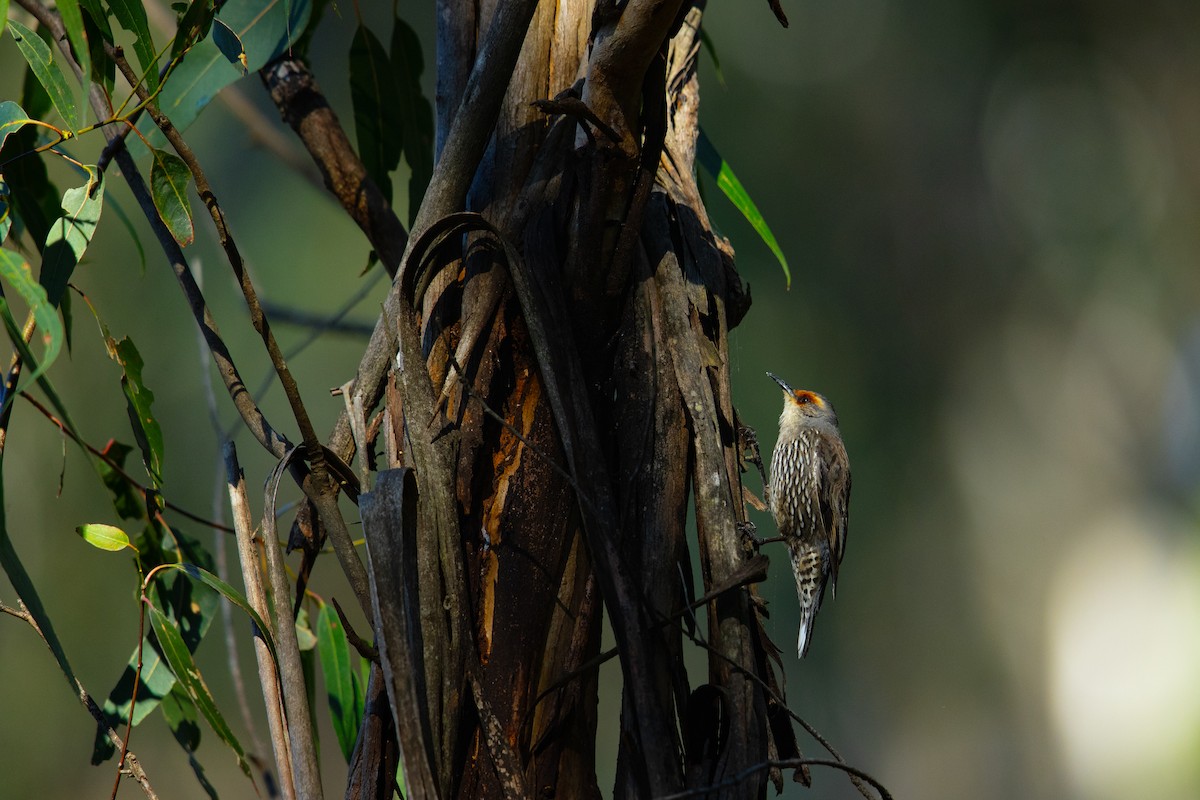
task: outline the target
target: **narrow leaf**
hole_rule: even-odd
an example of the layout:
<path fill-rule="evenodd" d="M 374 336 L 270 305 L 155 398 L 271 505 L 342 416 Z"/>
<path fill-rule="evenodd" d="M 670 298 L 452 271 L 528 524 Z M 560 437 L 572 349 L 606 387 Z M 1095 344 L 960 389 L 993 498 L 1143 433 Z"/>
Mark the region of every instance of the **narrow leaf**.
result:
<path fill-rule="evenodd" d="M 9 4 L 9 0 L 0 0 L 0 35 L 3 34 L 7 21 L 7 15 Z"/>
<path fill-rule="evenodd" d="M 0 244 L 3 244 L 12 226 L 13 218 L 12 210 L 9 201 L 10 191 L 8 186 L 0 175 Z"/>
<path fill-rule="evenodd" d="M 44 247 L 40 283 L 45 288 L 48 301 L 51 305 L 57 307 L 61 301 L 67 285 L 75 268 L 81 260 L 95 232 L 103 205 L 103 176 L 92 167 L 85 167 L 89 179 L 84 186 L 71 189 L 65 193 L 61 204 L 64 214 L 52 226 Z"/>
<path fill-rule="evenodd" d="M 231 65 L 211 38 L 203 38 L 200 34 L 207 35 L 207 27 L 201 19 L 195 35 L 203 40 L 187 42 L 188 56 L 173 68 L 171 80 L 164 82 L 157 104 L 179 130 L 185 130 L 221 89 L 243 77 L 241 70 Z M 240 39 L 247 59 L 246 68 L 252 73 L 287 49 L 305 28 L 311 9 L 311 0 L 227 0 L 220 8 L 219 17 Z M 211 7 L 211 0 L 195 0 L 186 13 L 176 37 L 172 60 L 180 53 L 185 40 L 184 28 L 192 24 L 189 18 L 195 8 Z M 164 138 L 151 119 L 143 119 L 138 127 L 154 147 L 161 147 Z M 146 152 L 140 140 L 131 137 L 127 145 L 134 156 L 139 157 Z"/>
<path fill-rule="evenodd" d="M 399 95 L 389 58 L 381 43 L 367 27 L 360 24 L 353 39 L 349 55 L 351 99 L 354 110 L 355 129 L 359 155 L 368 174 L 390 202 L 392 195 L 390 173 L 400 162 L 403 128 Z"/>
<path fill-rule="evenodd" d="M 174 42 L 171 51 L 171 60 L 175 61 L 186 51 L 207 37 L 215 14 L 215 4 L 207 0 L 192 0 L 180 19 Z"/>
<path fill-rule="evenodd" d="M 155 488 L 161 487 L 164 442 L 161 427 L 151 411 L 155 395 L 145 386 L 142 377 L 143 361 L 133 341 L 127 337 L 113 344 L 113 357 L 122 368 L 123 372 L 121 383 L 127 402 L 127 409 L 135 439 L 141 449 L 145 466 Z"/>
<path fill-rule="evenodd" d="M 241 41 L 237 34 L 219 17 L 213 20 L 212 35 L 213 41 L 228 61 L 240 70 L 244 77 L 247 73 L 247 57 Z"/>
<path fill-rule="evenodd" d="M 140 500 L 137 493 L 126 479 L 105 461 L 98 460 L 97 469 L 103 482 L 111 494 L 116 512 L 123 519 L 142 519 L 144 515 Z M 115 440 L 110 440 L 102 452 L 109 459 L 123 469 L 125 460 L 133 448 Z"/>
<path fill-rule="evenodd" d="M 709 35 L 706 28 L 702 26 L 700 32 L 700 37 L 703 47 L 710 57 L 713 63 L 715 74 L 719 83 L 723 87 L 727 86 L 722 70 L 719 57 L 714 43 Z"/>
<path fill-rule="evenodd" d="M 10 100 L 0 102 L 0 147 L 2 147 L 10 134 L 32 121 L 18 103 Z"/>
<path fill-rule="evenodd" d="M 119 528 L 104 524 L 95 523 L 78 526 L 75 531 L 87 542 L 97 548 L 111 552 L 118 552 L 125 549 L 137 550 L 132 544 L 127 534 Z"/>
<path fill-rule="evenodd" d="M 35 33 L 14 20 L 9 22 L 9 31 L 19 50 L 33 73 L 45 90 L 68 128 L 75 130 L 81 127 L 77 104 L 64 75 L 53 59 L 48 45 Z"/>
<path fill-rule="evenodd" d="M 92 79 L 99 81 L 107 93 L 111 95 L 115 80 L 116 64 L 109 56 L 106 48 L 115 45 L 112 29 L 107 15 L 100 0 L 78 0 L 83 13 L 84 29 L 92 62 Z"/>
<path fill-rule="evenodd" d="M 82 70 L 82 80 L 80 102 L 71 104 L 76 113 L 74 130 L 81 125 L 85 115 L 84 110 L 89 90 L 90 78 L 92 71 L 90 52 L 84 29 L 82 14 L 77 0 L 56 0 L 56 4 L 77 62 Z"/>
<path fill-rule="evenodd" d="M 28 264 L 22 257 L 12 251 L 0 249 L 0 275 L 14 287 L 22 297 L 32 313 L 44 345 L 43 354 L 25 380 L 26 385 L 37 380 L 54 361 L 61 349 L 64 333 L 62 324 L 52 305 L 48 302 L 45 291 L 34 279 Z M 5 402 L 11 402 L 11 395 Z"/>
<path fill-rule="evenodd" d="M 317 644 L 331 718 L 339 746 L 348 763 L 351 759 L 363 713 L 362 700 L 357 696 L 355 674 L 348 642 L 343 628 L 333 606 L 327 603 L 321 607 L 317 620 Z"/>
<path fill-rule="evenodd" d="M 208 570 L 190 563 L 170 565 L 193 579 L 201 582 L 215 590 L 248 615 L 256 627 L 257 633 L 261 635 L 274 661 L 278 663 L 277 652 L 271 630 L 258 613 L 250 605 L 244 596 L 233 587 Z"/>
<path fill-rule="evenodd" d="M 120 26 L 135 36 L 133 48 L 143 75 L 146 88 L 152 92 L 158 89 L 159 80 L 155 46 L 150 32 L 146 13 L 142 3 L 137 0 L 108 0 L 109 7 Z"/>
<path fill-rule="evenodd" d="M 161 218 L 175 240 L 182 246 L 188 246 L 194 239 L 194 228 L 187 193 L 188 184 L 191 178 L 190 172 L 182 160 L 176 156 L 161 150 L 154 150 L 151 172 L 151 190 L 154 204 Z"/>
<path fill-rule="evenodd" d="M 188 650 L 194 652 L 208 631 L 218 611 L 219 594 L 201 582 L 189 580 L 173 571 L 155 577 L 149 593 L 159 607 L 169 609 L 173 625 L 180 633 Z M 136 684 L 136 700 L 132 709 L 133 724 L 138 725 L 155 710 L 176 683 L 175 677 L 147 634 L 142 649 L 143 664 L 140 679 Z M 180 531 L 171 529 L 169 541 L 178 543 L 179 550 L 163 550 L 163 533 L 159 527 L 149 524 L 137 541 L 142 563 L 148 569 L 163 563 L 179 563 L 185 559 L 192 563 L 202 563 L 207 570 L 212 567 L 211 557 Z M 117 683 L 104 703 L 103 712 L 110 725 L 125 724 L 130 718 L 138 655 L 134 649 Z M 112 756 L 114 751 L 106 737 L 96 737 L 91 763 L 97 764 Z"/>
<path fill-rule="evenodd" d="M 790 288 L 791 279 L 790 270 L 786 259 L 773 234 L 756 206 L 728 164 L 721 156 L 701 128 L 696 149 L 696 158 L 699 164 L 715 178 L 720 189 L 752 226 L 780 263 L 785 276 L 787 287 Z"/>
<path fill-rule="evenodd" d="M 176 678 L 189 698 L 222 741 L 234 751 L 239 765 L 245 775 L 253 781 L 252 773 L 243 748 L 225 721 L 203 679 L 187 647 L 169 618 L 152 603 L 147 602 L 147 613 L 163 654 Z"/>
<path fill-rule="evenodd" d="M 163 717 L 177 742 L 187 755 L 190 764 L 196 777 L 202 788 L 211 800 L 218 800 L 218 794 L 208 779 L 202 766 L 194 754 L 200 743 L 201 732 L 195 707 L 184 690 L 176 684 L 162 700 L 161 705 Z"/>
<path fill-rule="evenodd" d="M 390 46 L 390 56 L 400 100 L 401 137 L 405 159 L 411 169 L 408 190 L 409 222 L 414 221 L 433 173 L 433 119 L 432 106 L 423 93 L 420 80 L 424 65 L 423 56 L 419 38 L 413 29 L 400 18 L 396 16 Z"/>
<path fill-rule="evenodd" d="M 40 250 L 54 220 L 58 218 L 61 194 L 49 180 L 42 153 L 32 152 L 38 143 L 37 128 L 26 123 L 50 113 L 52 103 L 31 69 L 26 68 L 22 94 L 22 105 L 7 101 L 0 103 L 0 163 L 4 164 L 4 180 L 9 190 L 8 201 L 11 211 L 24 227 L 36 247 Z"/>

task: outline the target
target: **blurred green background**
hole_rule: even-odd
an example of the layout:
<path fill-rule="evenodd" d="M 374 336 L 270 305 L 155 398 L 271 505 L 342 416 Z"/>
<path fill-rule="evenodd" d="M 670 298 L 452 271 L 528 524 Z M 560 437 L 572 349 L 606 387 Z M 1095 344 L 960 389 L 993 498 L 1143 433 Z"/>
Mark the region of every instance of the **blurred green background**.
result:
<path fill-rule="evenodd" d="M 794 660 L 794 589 L 780 550 L 762 592 L 771 604 L 770 634 L 783 646 L 791 705 L 857 765 L 881 779 L 898 798 L 1195 798 L 1200 790 L 1200 576 L 1195 496 L 1200 473 L 1200 225 L 1200 4 L 1183 2 L 895 2 L 891 0 L 789 0 L 784 31 L 763 3 L 712 2 L 706 20 L 723 76 L 702 56 L 702 123 L 770 223 L 792 266 L 791 291 L 768 250 L 708 180 L 709 213 L 738 250 L 738 268 L 755 295 L 751 313 L 731 337 L 735 402 L 769 447 L 782 400 L 765 369 L 827 396 L 837 405 L 854 470 L 850 541 L 836 601 L 827 598 L 809 658 Z M 115 522 L 108 500 L 73 447 L 27 405 L 16 406 L 4 476 L 9 527 L 85 687 L 102 699 L 137 641 L 136 578 L 125 557 L 92 550 L 71 531 L 82 522 Z M 261 148 L 220 99 L 187 134 L 208 172 L 264 298 L 311 311 L 329 311 L 358 291 L 369 248 L 339 208 Z M 202 399 L 211 366 L 201 356 L 181 295 L 143 224 L 145 274 L 127 233 L 108 213 L 76 279 L 118 337 L 129 334 L 141 349 L 166 437 L 166 494 L 172 501 L 209 516 L 219 490 L 216 446 Z M 105 796 L 113 770 L 88 766 L 93 728 L 41 643 L 20 622 L 0 617 L 0 798 Z M 92 443 L 129 438 L 118 377 L 82 304 L 76 304 L 74 352 L 50 373 Z M 188 252 L 249 384 L 268 369 L 206 220 L 197 216 L 198 241 Z M 325 391 L 351 378 L 364 342 L 328 335 L 290 361 L 321 431 L 329 428 L 342 403 Z M 135 732 L 132 745 L 163 798 L 204 797 L 183 755 L 157 719 Z M 317 36 L 315 72 L 343 121 L 351 122 L 345 62 L 355 22 L 352 8 L 339 3 Z M 199 653 L 200 666 L 242 737 L 219 622 Z M 232 758 L 205 728 L 200 757 L 225 797 L 249 794 Z M 23 65 L 8 37 L 0 43 L 0 99 L 17 98 Z M 789 786 L 788 797 L 856 797 L 841 775 L 821 771 L 810 794 Z M 238 437 L 253 499 L 270 465 L 251 441 Z M 344 769 L 326 720 L 322 752 L 328 789 L 339 793 Z M 264 119 L 279 125 L 256 77 L 236 89 Z M 432 50 L 432 9 L 402 4 L 402 11 Z M 316 590 L 346 596 L 328 559 L 317 567 Z M 378 283 L 351 316 L 372 321 L 384 290 Z M 109 180 L 109 197 L 137 216 L 121 180 Z M 264 403 L 271 419 L 288 419 L 276 388 Z M 100 140 L 93 134 L 72 152 L 94 160 Z M 285 350 L 307 334 L 280 327 Z M 0 577 L 0 600 L 15 603 L 13 588 Z M 120 796 L 141 796 L 127 781 Z"/>

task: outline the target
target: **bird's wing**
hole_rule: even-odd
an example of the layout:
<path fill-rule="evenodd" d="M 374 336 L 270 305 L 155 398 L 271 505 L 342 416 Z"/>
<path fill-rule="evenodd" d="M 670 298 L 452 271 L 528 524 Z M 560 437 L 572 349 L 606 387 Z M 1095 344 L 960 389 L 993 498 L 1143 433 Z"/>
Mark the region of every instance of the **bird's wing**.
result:
<path fill-rule="evenodd" d="M 823 526 L 831 556 L 831 570 L 835 588 L 840 563 L 844 555 L 848 531 L 848 520 L 851 477 L 844 445 L 839 439 L 831 436 L 821 436 L 818 446 L 823 475 L 824 491 L 820 492 L 820 503 Z"/>

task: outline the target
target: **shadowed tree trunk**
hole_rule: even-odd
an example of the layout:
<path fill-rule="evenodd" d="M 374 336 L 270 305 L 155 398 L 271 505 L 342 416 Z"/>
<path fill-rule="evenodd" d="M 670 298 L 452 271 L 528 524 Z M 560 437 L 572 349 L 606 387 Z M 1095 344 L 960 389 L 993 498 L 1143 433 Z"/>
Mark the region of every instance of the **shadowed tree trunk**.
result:
<path fill-rule="evenodd" d="M 438 4 L 437 111 L 438 168 L 415 224 L 389 308 L 400 353 L 387 396 L 392 465 L 413 468 L 411 476 L 380 484 L 374 493 L 408 500 L 365 498 L 364 514 L 380 606 L 397 605 L 392 629 L 385 609 L 376 617 L 397 713 L 420 717 L 411 727 L 400 720 L 400 742 L 410 793 L 451 797 L 598 797 L 595 759 L 601 614 L 607 614 L 616 639 L 623 684 L 616 794 L 631 797 L 659 796 L 720 782 L 754 764 L 796 755 L 790 725 L 772 700 L 774 681 L 751 579 L 761 579 L 761 559 L 751 564 L 738 527 L 745 522 L 738 427 L 730 393 L 727 336 L 750 306 L 727 242 L 713 233 L 692 173 L 699 97 L 696 71 L 702 3 L 658 2 Z M 684 634 L 695 618 L 686 606 L 699 595 L 708 596 L 706 641 L 709 669 L 704 686 L 692 687 L 683 664 Z M 414 526 L 381 536 L 380 531 L 418 489 Z M 381 547 L 400 551 L 394 569 L 419 588 L 388 588 Z M 760 797 L 768 774 L 761 770 L 720 795 Z M 697 552 L 703 586 L 693 589 L 691 548 Z M 686 529 L 689 498 L 695 506 L 695 538 Z M 504 95 L 499 105 L 482 87 L 490 80 Z"/>

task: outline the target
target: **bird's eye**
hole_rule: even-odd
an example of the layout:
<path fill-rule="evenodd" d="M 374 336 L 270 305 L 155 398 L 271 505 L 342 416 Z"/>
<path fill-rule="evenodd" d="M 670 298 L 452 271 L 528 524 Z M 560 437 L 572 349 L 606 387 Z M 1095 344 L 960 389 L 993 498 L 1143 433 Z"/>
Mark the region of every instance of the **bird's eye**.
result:
<path fill-rule="evenodd" d="M 807 404 L 811 402 L 811 398 L 806 394 L 802 394 L 797 397 L 798 403 L 803 404 Z"/>

